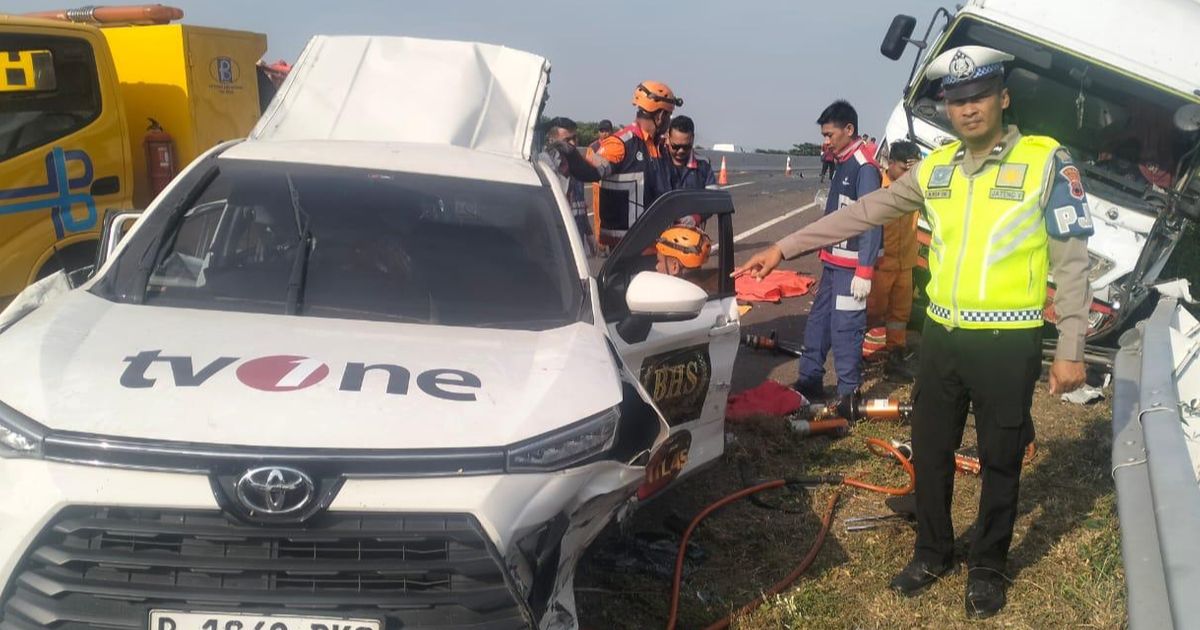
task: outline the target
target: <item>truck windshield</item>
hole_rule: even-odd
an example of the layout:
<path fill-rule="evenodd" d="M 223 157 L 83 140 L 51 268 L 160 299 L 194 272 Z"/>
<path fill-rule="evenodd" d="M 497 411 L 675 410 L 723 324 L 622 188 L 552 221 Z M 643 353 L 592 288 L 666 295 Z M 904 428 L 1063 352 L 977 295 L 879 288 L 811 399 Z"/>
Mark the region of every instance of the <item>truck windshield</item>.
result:
<path fill-rule="evenodd" d="M 1140 198 L 1152 184 L 1165 188 L 1172 185 L 1180 159 L 1195 143 L 1195 134 L 1181 132 L 1173 125 L 1174 112 L 1189 100 L 1086 60 L 1061 49 L 1054 48 L 978 20 L 963 18 L 955 25 L 941 49 L 965 45 L 982 45 L 1014 54 L 1007 79 L 1011 102 L 1006 121 L 1016 124 L 1024 134 L 1048 135 L 1068 147 L 1089 178 L 1089 189 L 1106 197 Z M 922 80 L 912 97 L 914 114 L 944 129 L 951 129 L 936 82 Z"/>
<path fill-rule="evenodd" d="M 360 169 L 260 163 L 220 159 L 215 176 L 183 206 L 164 233 L 134 233 L 125 251 L 152 252 L 144 257 L 153 261 L 148 276 L 114 279 L 119 286 L 144 282 L 144 303 L 155 305 L 270 313 L 295 313 L 302 316 L 411 322 L 457 326 L 546 329 L 577 320 L 583 293 L 560 212 L 548 188 Z M 113 272 L 136 276 L 126 270 L 139 266 L 116 265 Z"/>
<path fill-rule="evenodd" d="M 68 37 L 15 34 L 4 34 L 0 40 L 0 161 L 44 145 L 83 128 L 100 115 L 101 101 L 94 55 L 91 47 L 85 40 Z"/>

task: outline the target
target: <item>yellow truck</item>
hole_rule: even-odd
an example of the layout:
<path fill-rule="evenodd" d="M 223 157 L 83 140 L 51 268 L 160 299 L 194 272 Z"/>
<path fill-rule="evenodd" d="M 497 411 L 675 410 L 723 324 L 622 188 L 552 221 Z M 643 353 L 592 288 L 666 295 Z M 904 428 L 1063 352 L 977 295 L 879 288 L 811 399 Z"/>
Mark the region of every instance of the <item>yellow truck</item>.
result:
<path fill-rule="evenodd" d="M 98 23 L 95 14 L 86 9 L 63 12 L 61 20 L 0 14 L 0 309 L 28 284 L 59 269 L 75 270 L 92 264 L 105 215 L 117 210 L 144 207 L 173 175 L 199 154 L 222 141 L 246 136 L 261 114 L 256 64 L 267 48 L 264 34 L 178 24 Z"/>

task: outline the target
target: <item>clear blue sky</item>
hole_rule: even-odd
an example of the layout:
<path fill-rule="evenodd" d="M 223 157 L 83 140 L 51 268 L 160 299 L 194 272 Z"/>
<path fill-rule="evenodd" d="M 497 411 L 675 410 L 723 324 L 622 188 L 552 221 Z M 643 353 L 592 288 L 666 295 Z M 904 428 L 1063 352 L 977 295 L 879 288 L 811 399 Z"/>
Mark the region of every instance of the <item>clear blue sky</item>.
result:
<path fill-rule="evenodd" d="M 611 119 L 618 126 L 632 121 L 631 94 L 639 80 L 664 80 L 686 101 L 680 112 L 696 119 L 700 145 L 729 141 L 750 148 L 786 148 L 795 142 L 819 140 L 815 120 L 823 107 L 836 98 L 847 98 L 860 112 L 860 127 L 878 136 L 906 80 L 915 49 L 910 49 L 899 63 L 880 56 L 878 47 L 893 15 L 903 12 L 918 17 L 920 35 L 937 6 L 954 6 L 949 0 L 832 0 L 706 0 L 579 2 L 520 0 L 159 0 L 184 9 L 186 23 L 266 32 L 269 43 L 268 59 L 294 61 L 313 33 L 399 35 L 480 41 L 513 47 L 544 55 L 553 62 L 548 113 L 583 120 Z M 61 4 L 50 0 L 0 0 L 0 10 L 19 12 L 43 9 Z M 79 0 L 65 6 L 90 4 Z M 121 0 L 92 4 L 120 4 Z"/>

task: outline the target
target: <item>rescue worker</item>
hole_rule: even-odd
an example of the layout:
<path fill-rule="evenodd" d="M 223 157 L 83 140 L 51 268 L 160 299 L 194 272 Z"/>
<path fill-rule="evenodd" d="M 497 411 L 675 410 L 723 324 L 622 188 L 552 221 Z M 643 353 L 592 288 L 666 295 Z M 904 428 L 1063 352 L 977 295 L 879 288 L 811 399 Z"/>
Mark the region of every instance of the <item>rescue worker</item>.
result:
<path fill-rule="evenodd" d="M 870 325 L 883 324 L 886 331 L 886 361 L 883 372 L 888 379 L 912 383 L 913 375 L 904 364 L 907 341 L 906 332 L 911 313 L 913 298 L 913 270 L 918 255 L 917 230 L 917 213 L 910 213 L 887 224 L 883 229 L 883 247 L 876 264 L 872 288 L 867 300 L 867 318 Z M 908 141 L 892 142 L 889 150 L 884 182 L 885 187 L 896 181 L 917 164 L 920 158 L 920 151 L 916 144 Z"/>
<path fill-rule="evenodd" d="M 822 168 L 819 179 L 819 183 L 824 183 L 827 173 L 831 180 L 836 169 L 836 157 L 827 140 L 822 142 L 821 149 Z"/>
<path fill-rule="evenodd" d="M 1041 367 L 1041 336 L 1048 270 L 1055 280 L 1058 341 L 1048 380 L 1052 396 L 1075 390 L 1084 380 L 1083 356 L 1089 303 L 1087 238 L 1093 230 L 1080 174 L 1067 151 L 1050 137 L 1022 135 L 1015 126 L 1004 127 L 1001 116 L 1011 101 L 1004 83 L 1004 63 L 1013 56 L 980 45 L 948 49 L 930 63 L 926 77 L 940 79 L 948 116 L 959 140 L 934 150 L 913 170 L 888 187 L 804 228 L 754 256 L 734 273 L 762 277 L 787 259 L 920 210 L 932 228 L 928 317 L 923 332 L 912 419 L 913 461 L 916 471 L 917 533 L 913 559 L 889 584 L 899 595 L 914 596 L 954 569 L 951 512 L 955 449 L 959 447 L 968 410 L 973 408 L 982 470 L 982 494 L 969 553 L 965 603 L 968 617 L 984 618 L 999 612 L 1006 603 L 1006 565 L 1016 514 L 1022 457 L 1034 434 L 1030 405 Z"/>
<path fill-rule="evenodd" d="M 588 215 L 587 203 L 582 182 L 571 176 L 563 151 L 577 153 L 577 125 L 572 119 L 557 116 L 548 123 L 546 138 L 546 147 L 540 156 L 558 175 L 582 241 L 589 256 L 595 254 L 595 241 Z"/>
<path fill-rule="evenodd" d="M 670 190 L 701 190 L 717 185 L 716 177 L 708 160 L 697 156 L 694 150 L 695 128 L 693 120 L 685 115 L 672 119 L 667 133 L 663 161 L 663 168 L 668 176 Z M 677 222 L 682 225 L 703 227 L 707 217 L 697 214 L 684 216 Z"/>
<path fill-rule="evenodd" d="M 594 151 L 592 152 L 598 151 L 601 143 L 604 139 L 612 135 L 613 131 L 613 126 L 611 121 L 607 119 L 602 119 L 598 124 L 598 138 L 589 145 L 589 150 Z"/>
<path fill-rule="evenodd" d="M 837 394 L 842 397 L 856 391 L 861 382 L 862 347 L 866 324 L 866 298 L 870 292 L 875 264 L 881 244 L 882 230 L 874 228 L 823 249 L 819 257 L 824 263 L 816 295 L 804 331 L 804 345 L 799 364 L 799 377 L 796 388 L 811 402 L 825 399 L 823 384 L 826 358 L 832 349 L 837 377 Z M 838 161 L 825 206 L 825 215 L 832 213 L 880 187 L 881 174 L 872 157 L 866 153 L 862 139 L 857 135 L 858 113 L 847 101 L 839 100 L 827 107 L 817 120 Z"/>
<path fill-rule="evenodd" d="M 569 158 L 572 175 L 583 181 L 600 181 L 598 217 L 600 246 L 611 248 L 625 235 L 629 228 L 659 196 L 670 189 L 670 184 L 661 162 L 661 141 L 675 108 L 684 104 L 666 84 L 654 81 L 644 81 L 635 88 L 632 101 L 637 109 L 635 122 L 601 141 L 599 149 L 585 158 L 577 153 Z"/>
<path fill-rule="evenodd" d="M 704 289 L 711 295 L 716 293 L 718 283 L 716 278 L 720 270 L 703 268 L 711 253 L 712 241 L 708 234 L 696 227 L 677 225 L 665 230 L 656 241 L 656 271 L 687 279 Z"/>

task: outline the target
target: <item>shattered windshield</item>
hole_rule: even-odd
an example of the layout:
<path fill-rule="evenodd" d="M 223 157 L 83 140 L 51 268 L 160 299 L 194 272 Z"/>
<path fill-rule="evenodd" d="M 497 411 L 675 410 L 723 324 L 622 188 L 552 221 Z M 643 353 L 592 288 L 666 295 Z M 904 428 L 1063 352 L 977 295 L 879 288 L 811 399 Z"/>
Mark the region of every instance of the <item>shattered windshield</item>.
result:
<path fill-rule="evenodd" d="M 1068 147 L 1089 178 L 1089 190 L 1110 198 L 1140 199 L 1149 187 L 1169 188 L 1174 182 L 1179 161 L 1196 141 L 1195 134 L 1180 131 L 1173 125 L 1174 112 L 1189 100 L 1063 51 L 974 19 L 961 19 L 940 49 L 966 45 L 983 45 L 1015 55 L 1006 80 L 1012 101 L 1005 120 L 1018 126 L 1024 134 L 1048 135 Z M 936 82 L 921 81 L 912 100 L 914 114 L 942 128 L 951 129 Z"/>
<path fill-rule="evenodd" d="M 538 330 L 564 325 L 578 318 L 582 295 L 561 216 L 550 192 L 541 187 L 349 168 L 335 168 L 220 160 L 215 174 L 180 212 L 167 233 L 138 236 L 159 239 L 147 277 L 117 281 L 141 283 L 146 304 L 321 317 Z"/>

